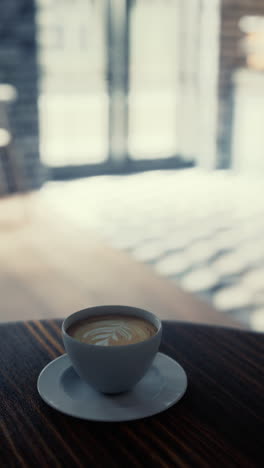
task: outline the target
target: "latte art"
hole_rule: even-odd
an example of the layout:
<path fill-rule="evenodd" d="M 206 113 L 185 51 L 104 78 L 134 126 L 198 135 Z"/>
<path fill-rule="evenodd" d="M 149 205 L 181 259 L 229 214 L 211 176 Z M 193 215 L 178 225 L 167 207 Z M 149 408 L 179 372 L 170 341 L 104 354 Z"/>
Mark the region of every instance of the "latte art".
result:
<path fill-rule="evenodd" d="M 139 317 L 115 315 L 103 316 L 91 317 L 80 321 L 69 327 L 68 332 L 71 336 L 80 341 L 86 343 L 103 346 L 111 346 L 131 344 L 143 341 L 156 334 L 157 330 L 153 324 Z"/>

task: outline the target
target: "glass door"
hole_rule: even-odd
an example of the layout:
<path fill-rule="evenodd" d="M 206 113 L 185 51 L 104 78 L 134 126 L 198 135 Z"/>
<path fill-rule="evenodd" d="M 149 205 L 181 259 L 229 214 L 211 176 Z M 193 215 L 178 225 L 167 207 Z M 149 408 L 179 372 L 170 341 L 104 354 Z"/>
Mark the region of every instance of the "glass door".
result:
<path fill-rule="evenodd" d="M 177 134 L 179 101 L 178 75 L 180 56 L 178 30 L 179 16 L 179 1 L 135 1 L 130 18 L 130 63 L 129 72 L 130 86 L 128 98 L 129 106 L 129 137 L 128 141 L 129 153 L 133 160 L 147 159 L 148 160 L 174 156 L 178 153 L 179 143 Z"/>

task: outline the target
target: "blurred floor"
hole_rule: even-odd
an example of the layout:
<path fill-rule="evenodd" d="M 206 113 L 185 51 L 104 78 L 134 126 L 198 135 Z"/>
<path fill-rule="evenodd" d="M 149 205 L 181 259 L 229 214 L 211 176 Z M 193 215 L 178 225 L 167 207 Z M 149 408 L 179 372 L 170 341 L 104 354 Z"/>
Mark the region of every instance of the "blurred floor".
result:
<path fill-rule="evenodd" d="M 188 291 L 195 293 L 215 306 L 224 314 L 257 330 L 264 330 L 264 218 L 263 179 L 259 177 L 245 178 L 230 172 L 207 173 L 197 169 L 190 169 L 185 171 L 144 173 L 130 176 L 93 178 L 64 183 L 50 183 L 43 188 L 40 194 L 41 198 L 55 210 L 75 225 L 92 229 L 115 247 L 125 250 L 138 260 L 151 265 L 157 273 L 171 279 Z"/>
<path fill-rule="evenodd" d="M 136 261 L 124 251 L 110 248 L 106 243 L 100 241 L 98 234 L 89 229 L 90 219 L 94 225 L 93 218 L 78 197 L 78 188 L 72 200 L 80 203 L 83 208 L 83 216 L 73 219 L 68 211 L 65 216 L 60 207 L 65 195 L 66 199 L 71 185 L 58 185 L 55 190 L 51 187 L 46 187 L 42 193 L 37 192 L 25 195 L 19 195 L 0 200 L 0 321 L 6 321 L 63 317 L 77 310 L 94 305 L 107 304 L 124 304 L 136 306 L 151 310 L 163 319 L 175 319 L 196 322 L 202 322 L 230 326 L 237 326 L 234 322 L 228 320 L 211 307 L 183 292 L 173 284 L 155 274 L 149 267 Z M 95 219 L 100 220 L 100 211 L 93 210 Z"/>

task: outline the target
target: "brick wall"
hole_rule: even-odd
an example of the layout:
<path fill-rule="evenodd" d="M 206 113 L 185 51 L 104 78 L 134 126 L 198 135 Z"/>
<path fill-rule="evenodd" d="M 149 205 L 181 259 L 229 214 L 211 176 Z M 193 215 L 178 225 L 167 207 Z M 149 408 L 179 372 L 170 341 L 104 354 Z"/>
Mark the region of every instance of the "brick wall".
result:
<path fill-rule="evenodd" d="M 223 168 L 228 167 L 231 163 L 231 141 L 232 137 L 233 105 L 233 82 L 232 77 L 236 69 L 246 66 L 245 60 L 245 56 L 240 46 L 240 42 L 243 37 L 243 33 L 239 30 L 239 20 L 244 16 L 254 15 L 259 16 L 264 16 L 264 0 L 221 0 L 221 24 L 220 47 L 219 72 L 219 99 L 220 97 L 219 108 L 218 145 L 220 156 L 220 162 L 219 166 Z"/>
<path fill-rule="evenodd" d="M 8 123 L 11 129 L 12 139 L 9 148 L 5 148 L 4 164 L 5 170 L 8 174 L 8 192 L 22 191 L 39 187 L 43 178 L 39 157 L 39 139 L 37 99 L 38 95 L 38 80 L 35 19 L 35 0 L 1 0 L 0 33 L 0 83 L 6 83 L 14 86 L 17 94 L 17 99 L 8 106 Z"/>

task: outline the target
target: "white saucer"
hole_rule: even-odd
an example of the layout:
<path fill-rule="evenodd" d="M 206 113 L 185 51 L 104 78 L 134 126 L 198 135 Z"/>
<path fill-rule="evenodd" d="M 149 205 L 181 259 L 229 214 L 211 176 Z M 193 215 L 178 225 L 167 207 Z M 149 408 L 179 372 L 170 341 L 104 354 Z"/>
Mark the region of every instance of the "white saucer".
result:
<path fill-rule="evenodd" d="M 129 392 L 116 395 L 107 395 L 97 392 L 79 378 L 72 366 L 67 354 L 61 356 L 48 364 L 39 375 L 37 385 L 38 391 L 43 400 L 52 407 L 65 414 L 88 420 L 116 422 L 133 420 L 148 417 L 166 410 L 181 399 L 187 389 L 187 375 L 181 366 L 171 358 L 158 352 L 150 369 L 141 381 Z"/>

